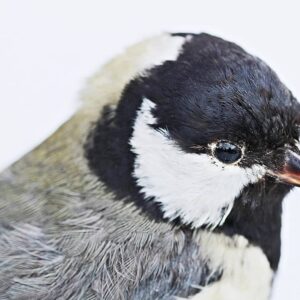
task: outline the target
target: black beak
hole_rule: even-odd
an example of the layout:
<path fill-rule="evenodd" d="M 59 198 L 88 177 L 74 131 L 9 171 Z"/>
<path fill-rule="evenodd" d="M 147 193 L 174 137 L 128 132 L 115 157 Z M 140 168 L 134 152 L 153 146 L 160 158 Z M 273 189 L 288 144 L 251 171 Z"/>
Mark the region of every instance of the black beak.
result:
<path fill-rule="evenodd" d="M 278 172 L 275 172 L 271 175 L 274 175 L 281 181 L 285 183 L 300 187 L 300 156 L 294 152 L 288 150 L 286 156 L 284 165 L 283 170 Z"/>

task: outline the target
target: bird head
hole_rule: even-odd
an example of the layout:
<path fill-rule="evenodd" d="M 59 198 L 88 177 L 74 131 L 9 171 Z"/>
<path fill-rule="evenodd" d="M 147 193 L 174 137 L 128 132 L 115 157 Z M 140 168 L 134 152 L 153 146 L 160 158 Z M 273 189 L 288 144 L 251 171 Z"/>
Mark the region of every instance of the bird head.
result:
<path fill-rule="evenodd" d="M 122 85 L 119 100 L 113 105 L 104 106 L 101 116 L 89 137 L 87 145 L 87 156 L 91 169 L 116 195 L 133 202 L 147 211 L 168 221 L 180 220 L 181 224 L 188 224 L 195 228 L 206 226 L 216 227 L 225 221 L 234 204 L 248 186 L 271 180 L 272 186 L 283 184 L 289 186 L 300 185 L 299 114 L 299 104 L 275 73 L 260 59 L 249 54 L 237 45 L 207 34 L 177 34 L 168 36 L 169 43 L 165 41 L 155 45 L 149 53 L 156 53 L 155 57 L 143 57 L 144 61 L 155 60 L 153 64 L 147 64 Z M 141 65 L 140 59 L 134 57 L 135 65 Z M 160 53 L 163 59 L 156 60 Z M 136 52 L 131 50 L 131 57 Z"/>

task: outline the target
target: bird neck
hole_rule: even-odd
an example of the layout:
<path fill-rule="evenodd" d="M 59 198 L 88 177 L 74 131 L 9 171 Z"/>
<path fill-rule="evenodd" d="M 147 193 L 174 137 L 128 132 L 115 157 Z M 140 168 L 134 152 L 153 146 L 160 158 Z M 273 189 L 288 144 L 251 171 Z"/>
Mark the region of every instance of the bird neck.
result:
<path fill-rule="evenodd" d="M 276 270 L 278 267 L 280 257 L 281 239 L 281 227 L 282 205 L 282 201 L 287 194 L 292 189 L 289 186 L 275 182 L 272 178 L 266 178 L 255 184 L 252 184 L 245 188 L 241 195 L 236 199 L 232 210 L 223 225 L 215 230 L 230 236 L 235 235 L 241 235 L 247 238 L 249 242 L 260 247 L 264 252 L 268 259 L 272 269 Z"/>

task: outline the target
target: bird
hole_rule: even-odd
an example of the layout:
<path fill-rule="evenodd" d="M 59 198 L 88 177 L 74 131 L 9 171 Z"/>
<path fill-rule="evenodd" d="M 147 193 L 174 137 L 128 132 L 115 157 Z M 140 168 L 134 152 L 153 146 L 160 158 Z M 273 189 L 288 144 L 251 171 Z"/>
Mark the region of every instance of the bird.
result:
<path fill-rule="evenodd" d="M 38 146 L 2 172 L 0 176 L 0 299 L 46 299 L 168 300 L 175 299 L 210 300 L 269 300 L 280 257 L 280 235 L 283 198 L 295 187 L 300 185 L 299 102 L 266 63 L 234 43 L 206 33 L 162 33 L 131 46 L 106 64 L 88 80 L 80 95 L 82 102 L 77 112 L 53 134 Z"/>

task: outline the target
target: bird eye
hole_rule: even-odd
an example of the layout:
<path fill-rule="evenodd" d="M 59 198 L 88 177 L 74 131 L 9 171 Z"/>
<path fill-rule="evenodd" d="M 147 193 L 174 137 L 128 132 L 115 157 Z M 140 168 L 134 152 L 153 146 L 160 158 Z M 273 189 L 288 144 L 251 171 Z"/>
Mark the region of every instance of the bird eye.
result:
<path fill-rule="evenodd" d="M 213 153 L 216 158 L 220 161 L 226 164 L 231 164 L 237 161 L 241 158 L 242 154 L 242 153 L 241 149 L 237 146 L 229 142 L 221 141 L 222 142 L 218 142 L 216 146 L 213 150 Z"/>

